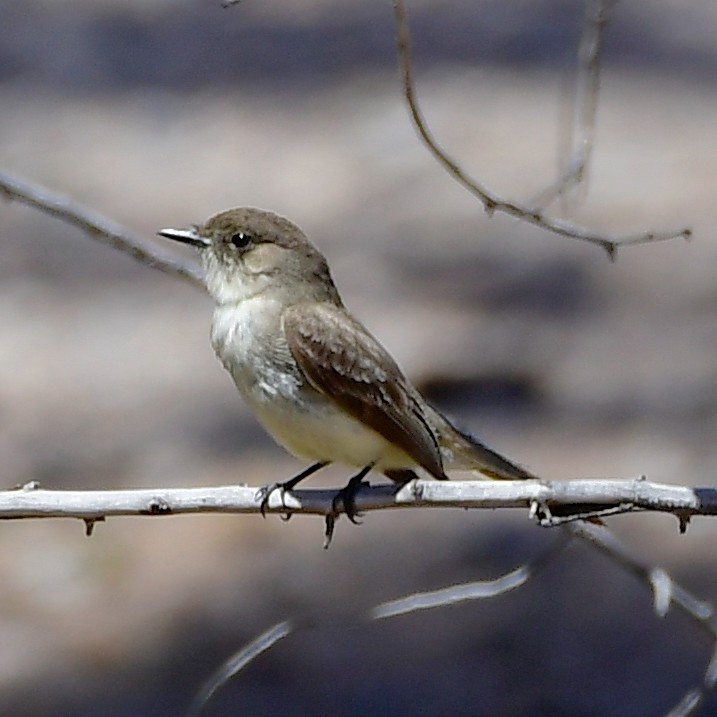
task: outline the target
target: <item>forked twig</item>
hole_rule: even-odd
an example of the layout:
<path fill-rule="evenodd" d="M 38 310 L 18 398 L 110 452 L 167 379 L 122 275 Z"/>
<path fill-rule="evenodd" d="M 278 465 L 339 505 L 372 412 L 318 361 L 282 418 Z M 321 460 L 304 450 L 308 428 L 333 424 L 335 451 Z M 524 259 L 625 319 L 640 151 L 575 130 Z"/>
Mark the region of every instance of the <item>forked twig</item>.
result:
<path fill-rule="evenodd" d="M 440 146 L 429 130 L 417 101 L 412 73 L 412 65 L 410 51 L 410 35 L 408 26 L 404 0 L 393 0 L 394 15 L 396 28 L 397 46 L 404 94 L 412 119 L 420 137 L 429 151 L 451 176 L 481 201 L 487 213 L 501 212 L 556 234 L 595 244 L 605 250 L 610 258 L 614 260 L 618 248 L 623 246 L 656 242 L 682 237 L 688 239 L 692 236 L 692 230 L 688 228 L 664 232 L 650 231 L 634 235 L 616 236 L 608 235 L 553 218 L 531 208 L 499 197 L 475 180 L 469 177 L 463 170 Z"/>

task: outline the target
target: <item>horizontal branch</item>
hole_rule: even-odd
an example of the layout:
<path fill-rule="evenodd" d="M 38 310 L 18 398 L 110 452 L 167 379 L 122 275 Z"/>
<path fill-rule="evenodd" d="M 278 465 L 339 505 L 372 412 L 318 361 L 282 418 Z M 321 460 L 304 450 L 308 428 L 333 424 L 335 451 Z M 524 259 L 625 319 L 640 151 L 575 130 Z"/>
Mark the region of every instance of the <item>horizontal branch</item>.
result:
<path fill-rule="evenodd" d="M 394 485 L 362 486 L 356 495 L 356 507 L 360 512 L 409 507 L 445 507 L 483 509 L 530 508 L 547 524 L 553 524 L 550 512 L 581 517 L 594 505 L 602 514 L 638 511 L 657 511 L 675 514 L 684 522 L 694 515 L 717 515 L 717 489 L 684 487 L 650 482 L 641 478 L 628 479 L 582 479 L 563 481 L 532 480 L 522 481 L 414 481 L 397 490 Z M 243 486 L 87 491 L 47 490 L 29 484 L 18 489 L 0 492 L 0 519 L 67 517 L 93 521 L 112 516 L 136 516 L 196 513 L 260 513 L 261 501 L 256 487 Z M 282 494 L 278 489 L 270 495 L 266 511 L 280 513 L 326 515 L 332 512 L 332 502 L 336 494 L 335 490 L 309 489 Z"/>

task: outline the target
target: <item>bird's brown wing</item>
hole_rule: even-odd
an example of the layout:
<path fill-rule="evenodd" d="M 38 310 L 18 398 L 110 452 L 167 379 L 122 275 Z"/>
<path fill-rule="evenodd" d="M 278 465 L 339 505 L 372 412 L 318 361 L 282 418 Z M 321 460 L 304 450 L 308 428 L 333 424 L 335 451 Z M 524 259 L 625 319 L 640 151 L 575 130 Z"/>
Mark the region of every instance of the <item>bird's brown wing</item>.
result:
<path fill-rule="evenodd" d="M 283 327 L 291 354 L 311 385 L 356 419 L 364 423 L 407 454 L 436 478 L 445 479 L 438 440 L 429 424 L 422 401 L 391 357 L 363 326 L 341 308 L 328 303 L 305 303 L 290 307 L 283 313 Z"/>

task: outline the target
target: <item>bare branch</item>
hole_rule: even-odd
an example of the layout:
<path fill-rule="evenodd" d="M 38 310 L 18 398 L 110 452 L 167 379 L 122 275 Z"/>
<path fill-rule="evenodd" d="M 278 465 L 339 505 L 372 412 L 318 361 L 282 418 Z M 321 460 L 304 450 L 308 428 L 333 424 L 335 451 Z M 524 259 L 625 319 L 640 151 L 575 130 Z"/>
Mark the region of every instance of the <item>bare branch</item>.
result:
<path fill-rule="evenodd" d="M 648 586 L 653 593 L 655 612 L 661 618 L 667 614 L 669 607 L 674 606 L 691 618 L 708 636 L 713 643 L 713 654 L 704 672 L 701 684 L 687 692 L 676 706 L 669 711 L 665 717 L 686 717 L 695 713 L 717 681 L 717 622 L 714 609 L 711 605 L 700 600 L 678 584 L 662 569 L 647 566 L 637 558 L 605 527 L 585 522 L 573 523 L 568 528 L 572 534 L 590 542 L 618 564 Z M 710 489 L 714 496 L 717 491 Z"/>
<path fill-rule="evenodd" d="M 712 607 L 696 598 L 678 585 L 660 568 L 648 567 L 632 556 L 608 530 L 580 519 L 590 505 L 599 506 L 601 512 L 661 511 L 675 514 L 683 530 L 692 515 L 717 515 L 717 489 L 684 487 L 653 483 L 638 478 L 630 480 L 514 481 L 418 481 L 408 484 L 396 493 L 395 486 L 360 487 L 356 497 L 357 510 L 366 511 L 403 507 L 528 508 L 546 527 L 558 524 L 565 518 L 554 519 L 558 511 L 579 520 L 566 527 L 570 534 L 589 541 L 645 583 L 653 591 L 656 613 L 662 617 L 672 605 L 684 611 L 714 639 L 717 631 Z M 24 487 L 0 493 L 0 518 L 69 517 L 83 519 L 88 529 L 109 516 L 153 516 L 186 513 L 261 513 L 263 500 L 255 487 L 235 486 L 212 488 L 123 490 L 119 491 L 57 491 L 40 489 L 35 482 Z M 428 593 L 421 593 L 377 606 L 369 614 L 370 619 L 380 619 L 461 601 L 495 596 L 523 585 L 535 570 L 523 567 L 494 581 L 466 584 Z M 294 623 L 287 621 L 274 627 L 231 658 L 206 684 L 193 708 L 195 715 L 216 690 L 257 656 L 294 631 Z M 267 511 L 277 513 L 328 515 L 332 512 L 335 492 L 328 490 L 300 490 L 282 495 L 278 490 L 271 494 Z M 684 717 L 694 713 L 717 680 L 717 650 L 704 673 L 701 685 L 690 690 L 670 713 L 670 717 Z"/>
<path fill-rule="evenodd" d="M 80 229 L 92 238 L 130 255 L 142 264 L 188 281 L 198 287 L 204 288 L 201 272 L 197 266 L 188 264 L 170 256 L 159 248 L 95 212 L 65 197 L 56 194 L 46 189 L 0 172 L 0 195 L 34 208 Z"/>
<path fill-rule="evenodd" d="M 682 237 L 686 239 L 691 238 L 692 230 L 688 228 L 656 232 L 650 231 L 634 235 L 616 236 L 608 235 L 547 216 L 541 212 L 520 204 L 503 199 L 467 175 L 462 169 L 439 145 L 428 128 L 417 101 L 412 74 L 412 66 L 410 52 L 410 35 L 407 22 L 404 0 L 394 0 L 393 5 L 397 39 L 397 46 L 404 94 L 412 119 L 420 137 L 429 151 L 451 176 L 482 202 L 486 212 L 490 215 L 498 211 L 556 234 L 594 244 L 605 250 L 610 258 L 614 260 L 618 248 L 622 246 L 657 242 Z"/>
<path fill-rule="evenodd" d="M 569 534 L 564 534 L 545 554 L 507 574 L 493 580 L 477 581 L 456 585 L 430 592 L 420 592 L 374 606 L 358 619 L 344 620 L 341 624 L 347 628 L 373 621 L 388 619 L 421 610 L 439 608 L 464 601 L 486 599 L 500 596 L 523 585 L 540 570 L 561 554 L 568 544 Z M 287 620 L 277 624 L 261 634 L 229 658 L 205 682 L 196 695 L 187 717 L 198 717 L 206 704 L 216 692 L 256 658 L 293 633 L 337 627 L 336 620 L 320 619 L 316 621 Z"/>
<path fill-rule="evenodd" d="M 300 628 L 294 621 L 286 620 L 271 627 L 238 651 L 222 664 L 220 668 L 207 679 L 196 695 L 190 708 L 187 713 L 187 717 L 198 717 L 206 704 L 216 692 L 222 686 L 260 655 L 273 647 L 276 643 L 295 632 Z"/>
<path fill-rule="evenodd" d="M 708 635 L 713 642 L 717 641 L 717 629 L 712 608 L 675 583 L 664 570 L 648 567 L 635 557 L 604 527 L 582 522 L 570 526 L 545 554 L 534 561 L 496 579 L 459 584 L 431 592 L 421 592 L 379 604 L 357 619 L 342 621 L 346 628 L 371 621 L 391 618 L 426 609 L 442 608 L 459 602 L 497 597 L 524 585 L 543 567 L 554 561 L 565 550 L 571 537 L 578 537 L 591 543 L 655 592 L 661 592 L 656 601 L 666 600 L 665 604 L 656 609 L 658 616 L 664 617 L 669 607 L 673 605 L 694 620 Z M 215 693 L 254 660 L 281 640 L 295 633 L 337 626 L 337 620 L 320 617 L 312 621 L 288 620 L 277 624 L 257 637 L 229 658 L 207 679 L 195 698 L 188 717 L 197 717 Z M 717 657 L 713 656 L 705 671 L 701 685 L 690 689 L 670 711 L 666 717 L 687 717 L 695 712 L 710 689 L 714 687 L 717 668 Z M 658 581 L 662 587 L 655 587 Z"/>
<path fill-rule="evenodd" d="M 547 206 L 557 198 L 563 198 L 572 190 L 581 184 L 584 189 L 588 171 L 588 167 L 594 144 L 594 132 L 597 101 L 600 84 L 600 56 L 602 47 L 603 33 L 608 21 L 608 14 L 616 0 L 586 0 L 583 30 L 578 50 L 578 64 L 572 100 L 572 114 L 568 140 L 569 149 L 562 174 L 557 181 L 547 188 L 529 204 L 535 208 Z"/>
<path fill-rule="evenodd" d="M 670 605 L 678 606 L 713 636 L 717 635 L 717 626 L 712 606 L 697 599 L 674 582 L 662 569 L 646 566 L 636 557 L 605 527 L 585 522 L 579 522 L 569 526 L 569 530 L 575 535 L 591 543 L 649 587 L 653 593 L 656 614 L 662 618 Z M 661 594 L 666 590 L 669 594 Z"/>
<path fill-rule="evenodd" d="M 524 585 L 540 569 L 544 567 L 561 553 L 568 546 L 570 535 L 563 532 L 560 540 L 556 541 L 548 552 L 537 559 L 493 580 L 487 580 L 464 583 L 433 591 L 417 593 L 397 599 L 382 603 L 372 608 L 368 614 L 370 620 L 379 620 L 394 617 L 422 610 L 443 607 L 465 601 L 497 597 Z"/>
<path fill-rule="evenodd" d="M 717 489 L 688 487 L 654 483 L 636 477 L 632 479 L 581 479 L 565 481 L 530 480 L 520 481 L 412 481 L 397 491 L 394 485 L 361 486 L 356 496 L 356 508 L 362 512 L 387 509 L 436 507 L 485 509 L 542 507 L 536 512 L 541 525 L 553 526 L 564 521 L 562 517 L 554 518 L 552 514 L 582 518 L 591 506 L 612 512 L 653 511 L 671 513 L 683 520 L 695 515 L 717 515 Z M 261 513 L 262 498 L 255 487 L 235 486 L 195 488 L 86 491 L 46 490 L 32 483 L 23 488 L 0 492 L 0 519 L 45 518 L 72 518 L 95 521 L 112 516 L 138 516 L 195 513 Z M 287 492 L 283 498 L 278 490 L 270 495 L 266 511 L 283 514 L 327 515 L 333 511 L 334 490 L 309 489 Z"/>

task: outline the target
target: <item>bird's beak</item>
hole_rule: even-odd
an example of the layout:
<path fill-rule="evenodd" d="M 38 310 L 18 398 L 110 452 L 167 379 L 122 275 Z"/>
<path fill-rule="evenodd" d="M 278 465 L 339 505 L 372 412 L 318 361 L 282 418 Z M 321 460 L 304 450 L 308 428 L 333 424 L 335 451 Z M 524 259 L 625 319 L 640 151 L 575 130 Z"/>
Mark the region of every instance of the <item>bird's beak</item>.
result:
<path fill-rule="evenodd" d="M 196 228 L 186 229 L 178 229 L 166 228 L 157 232 L 158 235 L 183 243 L 191 245 L 197 248 L 204 248 L 210 245 L 210 241 L 199 235 Z"/>

